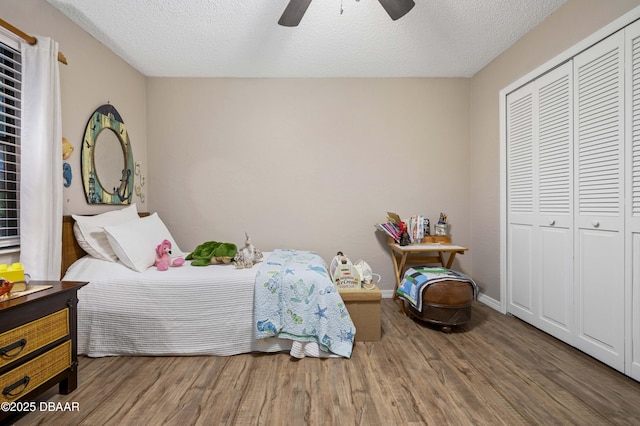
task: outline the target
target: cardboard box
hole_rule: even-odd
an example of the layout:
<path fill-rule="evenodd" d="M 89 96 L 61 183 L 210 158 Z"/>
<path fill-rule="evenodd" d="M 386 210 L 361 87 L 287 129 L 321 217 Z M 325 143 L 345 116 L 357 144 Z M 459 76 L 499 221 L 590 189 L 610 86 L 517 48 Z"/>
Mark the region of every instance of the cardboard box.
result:
<path fill-rule="evenodd" d="M 381 295 L 380 289 L 376 286 L 371 290 L 362 289 L 358 290 L 339 291 L 340 295 L 345 303 L 347 309 L 356 329 L 355 341 L 379 341 L 381 337 L 381 323 L 380 319 L 381 313 L 380 307 Z"/>

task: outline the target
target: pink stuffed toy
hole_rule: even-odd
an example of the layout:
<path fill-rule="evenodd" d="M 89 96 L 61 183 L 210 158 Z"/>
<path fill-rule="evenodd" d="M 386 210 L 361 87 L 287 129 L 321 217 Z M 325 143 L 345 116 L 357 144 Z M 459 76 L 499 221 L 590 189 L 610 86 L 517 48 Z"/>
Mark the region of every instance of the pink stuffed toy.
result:
<path fill-rule="evenodd" d="M 184 265 L 184 259 L 182 258 L 171 259 L 171 242 L 166 239 L 156 247 L 156 258 L 154 264 L 159 271 L 166 271 L 170 267 L 178 267 Z"/>

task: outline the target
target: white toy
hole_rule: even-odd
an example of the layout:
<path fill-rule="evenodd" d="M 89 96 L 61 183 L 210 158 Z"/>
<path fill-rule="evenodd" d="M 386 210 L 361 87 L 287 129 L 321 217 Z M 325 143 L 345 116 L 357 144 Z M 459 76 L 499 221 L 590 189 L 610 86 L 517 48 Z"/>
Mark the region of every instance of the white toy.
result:
<path fill-rule="evenodd" d="M 235 264 L 236 268 L 241 269 L 246 268 L 250 268 L 257 263 L 263 261 L 263 255 L 260 250 L 259 250 L 253 246 L 250 236 L 245 232 L 246 239 L 245 242 L 245 246 L 241 249 L 239 249 L 233 260 Z"/>

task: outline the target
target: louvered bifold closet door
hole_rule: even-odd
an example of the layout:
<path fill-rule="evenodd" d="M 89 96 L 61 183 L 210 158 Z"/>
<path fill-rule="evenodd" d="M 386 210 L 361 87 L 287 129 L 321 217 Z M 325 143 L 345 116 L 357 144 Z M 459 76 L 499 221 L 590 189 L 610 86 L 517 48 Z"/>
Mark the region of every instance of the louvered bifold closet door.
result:
<path fill-rule="evenodd" d="M 535 294 L 535 275 L 537 237 L 535 227 L 537 223 L 537 201 L 535 192 L 537 151 L 534 142 L 537 138 L 536 130 L 537 126 L 535 84 L 531 83 L 506 96 L 507 125 L 506 130 L 507 160 L 507 276 L 508 312 L 530 323 L 536 323 L 538 309 Z"/>
<path fill-rule="evenodd" d="M 620 371 L 624 370 L 624 178 L 624 34 L 621 30 L 574 58 L 575 116 L 574 144 L 576 189 L 575 198 L 575 284 L 574 289 L 575 305 L 576 347 Z"/>
<path fill-rule="evenodd" d="M 640 381 L 640 22 L 636 22 L 625 29 L 625 52 L 626 64 L 625 68 L 626 94 L 626 113 L 625 124 L 627 139 L 625 155 L 626 161 L 626 199 L 630 201 L 625 204 L 625 251 L 627 292 L 625 292 L 626 310 L 625 324 L 631 324 L 627 331 L 628 341 L 633 343 L 626 346 L 626 374 Z"/>
<path fill-rule="evenodd" d="M 508 249 L 507 253 L 508 287 L 508 312 L 571 344 L 573 319 L 572 300 L 573 272 L 572 256 L 573 248 L 573 223 L 572 188 L 573 154 L 572 150 L 573 136 L 572 62 L 567 62 L 511 94 L 507 98 L 507 111 Z"/>
<path fill-rule="evenodd" d="M 539 277 L 536 287 L 539 306 L 537 326 L 544 331 L 568 343 L 573 343 L 573 203 L 573 97 L 572 62 L 568 62 L 535 80 L 538 97 L 538 213 L 537 217 L 539 261 L 536 265 Z"/>

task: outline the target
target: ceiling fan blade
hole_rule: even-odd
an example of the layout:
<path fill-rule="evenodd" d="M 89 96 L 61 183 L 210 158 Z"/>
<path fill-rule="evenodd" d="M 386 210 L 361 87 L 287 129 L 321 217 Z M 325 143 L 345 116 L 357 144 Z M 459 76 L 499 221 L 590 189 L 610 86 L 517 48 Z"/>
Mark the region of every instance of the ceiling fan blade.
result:
<path fill-rule="evenodd" d="M 380 3 L 387 13 L 388 13 L 392 20 L 396 20 L 400 18 L 410 11 L 415 5 L 415 2 L 412 0 L 379 0 Z"/>
<path fill-rule="evenodd" d="M 297 26 L 300 22 L 306 11 L 311 1 L 312 0 L 290 0 L 278 22 L 278 24 L 283 26 L 292 27 Z"/>

